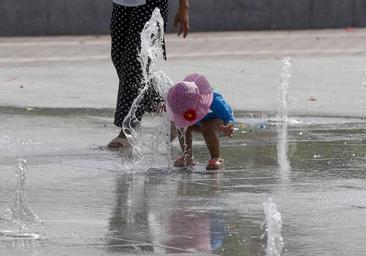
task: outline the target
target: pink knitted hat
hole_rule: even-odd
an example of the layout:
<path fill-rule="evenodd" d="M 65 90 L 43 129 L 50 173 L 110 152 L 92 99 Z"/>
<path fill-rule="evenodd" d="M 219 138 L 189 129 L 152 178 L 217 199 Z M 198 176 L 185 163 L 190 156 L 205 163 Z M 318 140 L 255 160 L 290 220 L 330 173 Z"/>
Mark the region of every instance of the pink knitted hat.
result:
<path fill-rule="evenodd" d="M 175 124 L 177 128 L 184 128 L 192 125 L 200 121 L 209 111 L 213 98 L 213 92 L 209 83 L 206 78 L 202 75 L 196 74 L 192 74 L 187 76 L 184 80 L 180 82 L 175 85 L 169 90 L 167 99 L 168 103 L 167 105 L 167 109 L 171 119 Z"/>

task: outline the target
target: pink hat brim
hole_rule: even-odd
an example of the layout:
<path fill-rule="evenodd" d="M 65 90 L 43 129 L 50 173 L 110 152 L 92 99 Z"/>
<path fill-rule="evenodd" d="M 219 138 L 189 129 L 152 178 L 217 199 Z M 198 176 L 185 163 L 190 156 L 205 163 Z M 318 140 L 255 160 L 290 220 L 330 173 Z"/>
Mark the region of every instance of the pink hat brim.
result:
<path fill-rule="evenodd" d="M 191 121 L 187 120 L 182 116 L 173 114 L 171 110 L 168 111 L 172 120 L 177 128 L 183 128 L 191 126 L 195 124 L 201 120 L 206 116 L 210 109 L 211 104 L 213 99 L 213 94 L 209 95 L 207 94 L 205 95 L 201 95 L 200 103 L 199 104 L 198 108 L 194 109 L 196 112 L 196 117 L 195 119 Z"/>
<path fill-rule="evenodd" d="M 183 128 L 191 126 L 195 124 L 204 118 L 208 113 L 213 100 L 213 92 L 211 87 L 207 80 L 204 76 L 197 74 L 192 74 L 188 76 L 182 81 L 193 82 L 195 83 L 200 93 L 200 99 L 197 107 L 194 109 L 196 113 L 196 118 L 190 121 L 185 119 L 182 115 L 175 115 L 171 110 L 168 103 L 167 109 L 171 119 L 175 124 L 176 128 Z"/>

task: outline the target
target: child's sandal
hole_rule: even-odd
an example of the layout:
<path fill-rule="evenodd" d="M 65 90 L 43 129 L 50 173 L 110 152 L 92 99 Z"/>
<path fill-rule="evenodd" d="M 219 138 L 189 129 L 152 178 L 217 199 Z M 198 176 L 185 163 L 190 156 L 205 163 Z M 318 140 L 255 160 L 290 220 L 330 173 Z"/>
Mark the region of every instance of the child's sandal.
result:
<path fill-rule="evenodd" d="M 208 161 L 208 163 L 206 167 L 206 170 L 219 170 L 224 168 L 224 160 L 219 158 L 215 158 L 217 159 L 212 159 Z"/>
<path fill-rule="evenodd" d="M 185 157 L 177 157 L 177 158 L 174 162 L 174 167 L 190 167 L 195 165 L 194 159 L 189 157 L 183 158 Z"/>

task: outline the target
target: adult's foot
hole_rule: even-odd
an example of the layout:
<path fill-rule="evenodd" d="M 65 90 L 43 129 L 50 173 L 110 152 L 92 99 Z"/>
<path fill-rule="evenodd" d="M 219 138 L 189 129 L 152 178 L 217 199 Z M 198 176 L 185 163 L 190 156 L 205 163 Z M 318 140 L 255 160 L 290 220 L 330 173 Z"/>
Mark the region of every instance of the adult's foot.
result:
<path fill-rule="evenodd" d="M 125 136 L 122 130 L 121 130 L 120 134 L 117 137 L 110 141 L 107 147 L 110 150 L 117 150 L 128 147 L 131 145 Z"/>

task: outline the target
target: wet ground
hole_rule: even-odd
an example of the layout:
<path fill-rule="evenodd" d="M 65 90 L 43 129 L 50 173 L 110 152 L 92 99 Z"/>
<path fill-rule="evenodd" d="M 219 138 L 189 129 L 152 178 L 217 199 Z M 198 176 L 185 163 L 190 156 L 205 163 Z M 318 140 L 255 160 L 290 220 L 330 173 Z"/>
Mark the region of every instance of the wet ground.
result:
<path fill-rule="evenodd" d="M 55 110 L 2 108 L 1 112 L 0 159 L 2 165 L 0 171 L 1 186 L 0 205 L 3 211 L 14 193 L 16 160 L 21 156 L 29 161 L 29 174 L 27 180 L 27 192 L 30 204 L 45 224 L 46 240 L 0 239 L 0 255 L 89 255 L 138 254 L 145 253 L 155 255 L 174 253 L 181 255 L 264 255 L 266 243 L 263 226 L 264 220 L 263 202 L 272 197 L 282 215 L 283 221 L 282 233 L 285 243 L 283 255 L 363 255 L 366 250 L 364 239 L 366 224 L 365 174 L 366 162 L 366 120 L 361 118 L 313 117 L 290 117 L 286 138 L 274 114 L 237 112 L 238 122 L 247 124 L 246 128 L 240 128 L 233 139 L 222 139 L 222 154 L 225 159 L 226 167 L 224 171 L 213 174 L 206 173 L 204 167 L 209 156 L 199 135 L 195 139 L 195 154 L 198 164 L 192 172 L 163 167 L 151 169 L 148 163 L 144 166 L 131 164 L 130 149 L 122 152 L 111 152 L 101 148 L 114 132 L 110 112 L 90 110 L 78 111 Z M 179 151 L 175 141 L 172 146 L 173 156 Z"/>
<path fill-rule="evenodd" d="M 110 59 L 110 38 L 106 36 L 86 37 L 20 38 L 0 38 L 0 217 L 15 192 L 16 181 L 15 172 L 18 157 L 29 161 L 29 174 L 27 178 L 27 192 L 30 205 L 45 224 L 46 240 L 6 239 L 0 237 L 0 255 L 129 255 L 144 254 L 161 255 L 167 253 L 182 255 L 265 255 L 266 239 L 263 224 L 265 219 L 263 203 L 272 197 L 282 215 L 283 220 L 282 233 L 285 244 L 282 255 L 364 255 L 366 250 L 364 239 L 366 235 L 366 126 L 365 111 L 366 103 L 365 29 L 333 30 L 236 32 L 190 34 L 186 40 L 167 35 L 168 62 L 164 69 L 175 82 L 189 73 L 198 72 L 205 74 L 215 88 L 221 92 L 237 112 L 238 129 L 233 139 L 222 138 L 222 153 L 226 166 L 224 171 L 215 174 L 204 172 L 208 154 L 200 135 L 195 138 L 195 156 L 198 163 L 192 172 L 163 167 L 154 169 L 150 166 L 166 166 L 160 160 L 137 165 L 131 162 L 131 150 L 112 152 L 104 149 L 104 145 L 119 132 L 112 124 L 118 81 Z M 280 106 L 278 91 L 282 56 L 291 56 L 293 61 L 288 99 L 289 121 L 287 131 L 278 121 L 275 114 Z M 175 141 L 172 146 L 172 158 L 180 151 Z"/>

